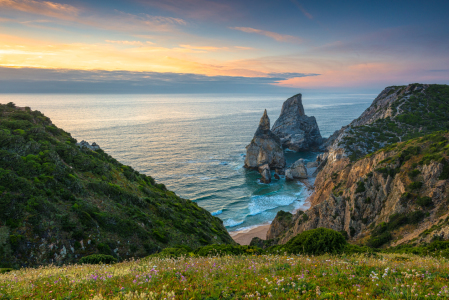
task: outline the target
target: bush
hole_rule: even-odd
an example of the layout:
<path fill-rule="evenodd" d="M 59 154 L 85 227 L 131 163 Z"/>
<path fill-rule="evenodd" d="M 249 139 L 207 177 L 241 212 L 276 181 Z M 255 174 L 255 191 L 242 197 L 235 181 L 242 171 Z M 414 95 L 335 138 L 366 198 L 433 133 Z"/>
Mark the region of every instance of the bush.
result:
<path fill-rule="evenodd" d="M 262 253 L 262 249 L 252 246 L 245 246 L 237 245 L 239 246 L 231 245 L 219 245 L 213 244 L 196 249 L 194 253 L 199 256 L 205 256 L 216 255 L 220 256 L 227 255 L 245 255 L 260 254 Z"/>
<path fill-rule="evenodd" d="M 432 198 L 431 198 L 427 196 L 425 197 L 419 197 L 417 201 L 416 202 L 418 205 L 424 208 L 427 207 L 432 206 L 433 204 Z"/>
<path fill-rule="evenodd" d="M 390 232 L 388 231 L 385 232 L 379 235 L 373 236 L 371 236 L 367 243 L 368 246 L 370 247 L 377 248 L 388 242 L 392 239 L 392 236 Z"/>
<path fill-rule="evenodd" d="M 418 189 L 420 189 L 422 187 L 423 183 L 424 182 L 419 182 L 415 181 L 417 182 L 412 182 L 409 186 L 409 188 L 413 190 Z"/>
<path fill-rule="evenodd" d="M 166 248 L 164 249 L 160 252 L 152 255 L 153 257 L 168 258 L 174 258 L 190 255 L 188 254 L 194 251 L 190 248 L 190 247 L 182 245 L 181 245 L 174 248 Z"/>
<path fill-rule="evenodd" d="M 0 274 L 6 273 L 12 271 L 14 270 L 11 268 L 0 268 Z"/>
<path fill-rule="evenodd" d="M 318 255 L 326 253 L 341 253 L 346 245 L 347 243 L 345 237 L 339 232 L 325 228 L 317 228 L 300 233 L 285 244 L 281 246 L 275 246 L 269 249 L 270 252 L 280 251 L 295 254 L 309 254 Z"/>
<path fill-rule="evenodd" d="M 355 193 L 360 193 L 365 192 L 366 188 L 365 190 L 365 185 L 363 181 L 359 181 L 361 182 L 358 182 L 357 187 Z"/>
<path fill-rule="evenodd" d="M 109 264 L 116 263 L 117 261 L 117 259 L 110 255 L 100 254 L 92 254 L 94 255 L 90 255 L 82 257 L 79 261 L 80 264 Z"/>

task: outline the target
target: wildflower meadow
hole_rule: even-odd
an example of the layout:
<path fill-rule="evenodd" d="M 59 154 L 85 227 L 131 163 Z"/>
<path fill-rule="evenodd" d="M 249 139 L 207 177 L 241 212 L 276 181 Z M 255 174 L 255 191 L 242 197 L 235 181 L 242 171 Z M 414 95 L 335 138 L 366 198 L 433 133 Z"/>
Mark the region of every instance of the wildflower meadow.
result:
<path fill-rule="evenodd" d="M 340 299 L 449 299 L 449 262 L 446 258 L 425 257 L 410 255 L 384 254 L 370 256 L 362 255 L 319 256 L 275 255 L 249 255 L 167 258 L 148 258 L 123 262 L 115 264 L 55 266 L 49 266 L 32 269 L 21 269 L 0 275 L 0 299 L 190 299 Z"/>

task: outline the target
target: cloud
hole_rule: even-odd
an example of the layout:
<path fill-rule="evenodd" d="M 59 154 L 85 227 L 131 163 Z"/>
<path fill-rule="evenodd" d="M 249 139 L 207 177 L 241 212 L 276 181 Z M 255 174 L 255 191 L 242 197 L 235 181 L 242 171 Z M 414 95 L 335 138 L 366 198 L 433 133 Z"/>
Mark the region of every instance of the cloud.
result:
<path fill-rule="evenodd" d="M 91 71 L 60 69 L 16 68 L 0 67 L 0 90 L 7 93 L 22 92 L 40 92 L 49 93 L 53 92 L 68 93 L 87 93 L 91 92 L 106 93 L 188 93 L 215 92 L 245 92 L 278 91 L 284 89 L 275 85 L 281 81 L 291 78 L 311 76 L 315 76 L 318 74 L 290 73 L 271 73 L 264 76 L 256 77 L 228 76 L 210 76 L 186 73 L 111 71 L 97 70 Z"/>
<path fill-rule="evenodd" d="M 303 6 L 295 0 L 291 0 L 292 3 L 296 5 L 305 16 L 310 19 L 313 19 L 313 16 L 303 8 Z"/>
<path fill-rule="evenodd" d="M 166 0 L 162 1 L 158 0 L 136 0 L 145 5 L 156 7 L 164 10 L 173 13 L 189 17 L 195 19 L 213 19 L 214 21 L 218 19 L 222 20 L 227 18 L 226 16 L 235 16 L 239 14 L 239 11 L 235 9 L 230 5 L 225 3 L 226 1 L 195 0 Z"/>
<path fill-rule="evenodd" d="M 247 27 L 231 27 L 230 29 L 238 30 L 243 32 L 250 33 L 254 33 L 266 36 L 271 38 L 277 41 L 284 42 L 289 42 L 298 43 L 303 41 L 298 37 L 293 36 L 289 35 L 285 35 L 273 32 Z"/>
<path fill-rule="evenodd" d="M 80 10 L 72 5 L 67 4 L 63 4 L 47 1 L 23 0 L 0 0 L 0 7 L 8 9 L 16 10 L 29 13 L 37 14 L 51 17 L 60 18 L 67 18 L 67 16 L 77 16 Z"/>
<path fill-rule="evenodd" d="M 157 16 L 142 13 L 140 14 L 132 14 L 116 10 L 112 13 L 103 13 L 97 14 L 93 11 L 88 11 L 71 5 L 58 3 L 47 1 L 23 0 L 0 0 L 0 7 L 6 10 L 44 16 L 54 18 L 60 20 L 62 24 L 73 23 L 102 29 L 125 32 L 131 32 L 134 34 L 145 34 L 149 32 L 154 32 L 163 31 L 161 32 L 174 31 L 175 26 L 186 26 L 187 22 L 183 19 L 171 17 Z M 31 23 L 39 21 L 30 21 L 28 16 L 19 16 L 14 20 L 7 20 L 24 24 L 31 24 L 28 26 L 36 26 Z M 44 22 L 51 22 L 48 19 Z"/>
<path fill-rule="evenodd" d="M 236 49 L 243 50 L 255 50 L 255 48 L 250 47 L 236 46 L 235 47 Z"/>
<path fill-rule="evenodd" d="M 227 50 L 230 48 L 226 47 L 222 47 L 204 46 L 199 46 L 183 45 L 179 45 L 180 47 L 188 49 L 197 50 L 213 51 L 222 50 Z"/>
<path fill-rule="evenodd" d="M 127 45 L 138 46 L 142 46 L 146 44 L 150 44 L 148 45 L 155 44 L 149 41 L 144 42 L 138 41 L 119 41 L 109 40 L 105 40 L 105 42 L 109 43 L 118 44 Z"/>

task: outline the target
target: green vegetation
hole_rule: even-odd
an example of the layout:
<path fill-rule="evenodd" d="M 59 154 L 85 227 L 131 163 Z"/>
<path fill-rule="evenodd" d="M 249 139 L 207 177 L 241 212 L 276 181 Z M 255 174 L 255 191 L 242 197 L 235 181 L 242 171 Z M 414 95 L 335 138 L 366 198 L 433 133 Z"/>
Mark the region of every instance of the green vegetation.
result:
<path fill-rule="evenodd" d="M 94 255 L 89 255 L 82 258 L 79 261 L 80 264 L 107 264 L 116 263 L 117 261 L 117 259 L 110 255 L 100 254 L 92 254 Z"/>
<path fill-rule="evenodd" d="M 347 243 L 345 237 L 340 233 L 330 229 L 324 228 L 319 228 L 311 230 L 305 231 L 288 241 L 285 245 L 280 245 L 274 246 L 268 249 L 268 252 L 274 253 L 278 252 L 282 253 L 286 252 L 292 254 L 311 254 L 318 255 L 326 253 L 342 253 Z"/>
<path fill-rule="evenodd" d="M 418 210 L 409 213 L 405 215 L 403 214 L 394 214 L 389 217 L 389 222 L 383 222 L 376 226 L 372 232 L 371 231 L 371 236 L 367 242 L 367 245 L 371 247 L 377 248 L 387 243 L 392 240 L 392 236 L 391 232 L 407 224 L 416 224 L 420 222 L 424 218 L 425 214 L 423 211 Z"/>
<path fill-rule="evenodd" d="M 361 126 L 356 126 L 348 128 L 347 133 L 339 145 L 345 148 L 351 160 L 354 161 L 364 156 L 388 145 L 401 141 L 405 141 L 431 133 L 436 131 L 449 129 L 449 86 L 433 84 L 426 88 L 421 84 L 412 84 L 406 90 L 406 86 L 394 87 L 389 87 L 390 89 L 386 96 L 395 94 L 393 100 L 390 105 L 378 108 L 375 102 L 369 110 L 375 111 L 376 115 L 384 114 L 388 117 L 379 118 L 373 123 Z M 409 155 L 415 155 L 419 153 L 419 148 L 410 149 Z M 391 109 L 391 113 L 386 112 Z"/>
<path fill-rule="evenodd" d="M 0 106 L 0 267 L 14 267 L 54 263 L 60 264 L 78 261 L 81 257 L 93 254 L 111 255 L 120 260 L 132 257 L 142 257 L 181 243 L 193 248 L 209 244 L 230 244 L 234 243 L 220 220 L 201 208 L 195 203 L 177 196 L 162 184 L 157 184 L 153 178 L 120 163 L 102 150 L 93 151 L 85 147 L 80 148 L 70 134 L 54 126 L 48 118 L 38 111 L 33 111 L 28 108 L 18 108 L 12 103 Z"/>

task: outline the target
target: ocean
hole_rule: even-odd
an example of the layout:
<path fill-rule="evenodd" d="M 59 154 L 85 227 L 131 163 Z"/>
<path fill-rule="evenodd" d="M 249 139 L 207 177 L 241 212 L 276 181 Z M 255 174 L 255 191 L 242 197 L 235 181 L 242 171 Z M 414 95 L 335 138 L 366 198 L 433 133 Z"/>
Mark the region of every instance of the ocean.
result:
<path fill-rule="evenodd" d="M 121 162 L 141 172 L 151 176 L 181 197 L 194 201 L 214 215 L 222 219 L 228 231 L 240 230 L 270 222 L 279 210 L 292 211 L 302 206 L 307 195 L 305 187 L 300 182 L 286 182 L 282 179 L 267 185 L 258 183 L 259 172 L 243 169 L 245 148 L 252 138 L 265 108 L 273 125 L 287 96 L 271 95 L 202 94 L 172 95 L 46 94 L 0 94 L 0 103 L 14 102 L 19 106 L 28 106 L 49 116 L 55 125 L 70 133 L 79 141 L 97 142 L 101 148 Z M 376 94 L 303 94 L 303 104 L 307 115 L 316 117 L 322 136 L 327 137 L 359 116 L 371 104 Z M 319 153 L 307 152 L 302 153 L 286 152 L 287 165 L 300 158 L 313 162 Z"/>

